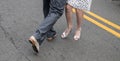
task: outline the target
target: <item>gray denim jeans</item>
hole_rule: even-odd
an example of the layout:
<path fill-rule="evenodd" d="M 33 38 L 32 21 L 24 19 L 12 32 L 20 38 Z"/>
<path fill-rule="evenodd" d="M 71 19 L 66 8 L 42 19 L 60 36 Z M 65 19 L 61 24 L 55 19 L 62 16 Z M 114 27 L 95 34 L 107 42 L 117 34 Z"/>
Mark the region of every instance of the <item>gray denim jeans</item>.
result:
<path fill-rule="evenodd" d="M 34 34 L 34 35 L 33 35 L 37 40 L 39 42 L 39 44 L 42 44 L 43 41 L 43 42 L 48 31 L 51 29 L 51 30 L 56 22 L 61 16 L 63 14 L 63 11 L 64 11 L 64 7 L 66 3 L 66 0 L 51 0 L 47 2 L 46 3 L 50 2 L 49 5 L 50 6 L 49 11 L 47 15 L 41 23 Z M 44 3 L 45 3 L 45 2 Z"/>

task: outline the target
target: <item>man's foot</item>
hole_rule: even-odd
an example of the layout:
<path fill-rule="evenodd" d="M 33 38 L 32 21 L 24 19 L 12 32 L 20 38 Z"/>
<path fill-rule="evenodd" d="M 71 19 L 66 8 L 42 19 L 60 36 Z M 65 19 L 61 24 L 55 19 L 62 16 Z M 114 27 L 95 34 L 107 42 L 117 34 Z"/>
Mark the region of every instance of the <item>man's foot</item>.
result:
<path fill-rule="evenodd" d="M 29 41 L 32 45 L 33 50 L 37 53 L 39 53 L 39 44 L 34 36 L 31 36 L 29 39 Z"/>
<path fill-rule="evenodd" d="M 47 40 L 50 41 L 51 41 L 56 38 L 57 35 L 56 32 L 52 32 L 47 35 Z"/>
<path fill-rule="evenodd" d="M 47 38 L 48 41 L 51 41 L 56 38 L 57 35 L 55 35 L 52 37 Z"/>
<path fill-rule="evenodd" d="M 74 36 L 74 40 L 79 40 L 81 35 L 81 27 L 78 31 L 77 29 Z"/>
<path fill-rule="evenodd" d="M 61 38 L 66 38 L 69 34 L 70 33 L 72 28 L 67 28 L 63 33 L 61 36 Z"/>

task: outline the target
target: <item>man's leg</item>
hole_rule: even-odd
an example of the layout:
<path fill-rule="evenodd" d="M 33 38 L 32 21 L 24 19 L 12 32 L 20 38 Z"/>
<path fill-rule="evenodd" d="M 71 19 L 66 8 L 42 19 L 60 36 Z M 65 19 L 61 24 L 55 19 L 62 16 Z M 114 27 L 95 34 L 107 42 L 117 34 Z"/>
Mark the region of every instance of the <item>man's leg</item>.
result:
<path fill-rule="evenodd" d="M 61 17 L 62 14 L 63 14 L 63 11 L 64 11 L 64 6 L 66 2 L 66 0 L 52 0 L 50 1 L 50 10 L 49 10 L 49 13 L 46 18 L 44 19 L 44 21 L 41 23 L 41 25 L 38 27 L 37 31 L 35 33 L 32 37 L 30 37 L 30 40 L 29 40 L 30 42 L 32 41 L 33 43 L 31 43 L 32 44 L 32 46 L 35 46 L 33 48 L 35 52 L 38 52 L 39 50 L 37 47 L 38 47 L 38 42 L 40 46 L 42 43 L 44 41 L 46 33 L 53 27 L 54 24 L 56 23 L 56 21 Z M 37 44 L 34 44 L 35 41 Z M 35 37 L 32 39 L 32 37 Z M 32 39 L 32 40 L 31 39 Z M 36 41 L 35 40 L 36 40 Z M 36 46 L 37 45 L 37 46 Z M 36 51 L 37 50 L 37 51 Z"/>
<path fill-rule="evenodd" d="M 64 8 L 64 6 L 66 2 L 66 0 L 51 0 L 50 3 L 50 8 L 49 12 L 47 16 L 44 20 L 40 25 L 37 30 L 39 30 L 39 32 L 44 33 L 48 32 L 53 26 L 56 22 L 58 20 L 56 19 L 60 19 L 58 18 L 63 14 Z"/>
<path fill-rule="evenodd" d="M 44 17 L 45 19 L 47 15 L 48 15 L 50 7 L 50 0 L 43 0 L 43 9 Z M 56 32 L 53 27 L 47 32 L 47 39 L 48 41 L 53 40 L 56 35 Z"/>
<path fill-rule="evenodd" d="M 50 7 L 49 3 L 50 5 L 50 0 L 43 0 L 43 10 L 44 18 L 48 15 Z"/>

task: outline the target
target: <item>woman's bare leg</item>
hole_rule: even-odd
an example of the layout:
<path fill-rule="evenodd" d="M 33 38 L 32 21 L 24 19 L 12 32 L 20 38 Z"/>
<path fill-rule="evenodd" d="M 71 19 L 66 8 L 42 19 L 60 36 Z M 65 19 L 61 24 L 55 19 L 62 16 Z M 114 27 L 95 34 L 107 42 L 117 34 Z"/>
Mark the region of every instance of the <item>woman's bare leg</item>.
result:
<path fill-rule="evenodd" d="M 76 13 L 77 21 L 77 26 L 74 37 L 74 40 L 79 40 L 80 39 L 81 29 L 81 23 L 83 19 L 83 11 L 79 9 L 76 9 Z"/>
<path fill-rule="evenodd" d="M 70 32 L 72 28 L 72 8 L 68 3 L 65 8 L 65 12 L 67 24 L 67 27 L 61 36 L 62 38 L 66 38 Z"/>

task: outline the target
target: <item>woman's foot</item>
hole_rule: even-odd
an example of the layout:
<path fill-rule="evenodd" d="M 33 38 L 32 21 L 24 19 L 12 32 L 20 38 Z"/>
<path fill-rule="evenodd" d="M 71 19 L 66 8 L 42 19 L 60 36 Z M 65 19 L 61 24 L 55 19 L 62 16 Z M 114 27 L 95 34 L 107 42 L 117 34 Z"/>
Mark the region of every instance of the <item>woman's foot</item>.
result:
<path fill-rule="evenodd" d="M 78 31 L 77 29 L 74 36 L 74 40 L 79 40 L 81 35 L 81 27 Z"/>
<path fill-rule="evenodd" d="M 72 28 L 68 28 L 62 33 L 61 38 L 66 38 L 69 34 L 70 33 Z"/>

